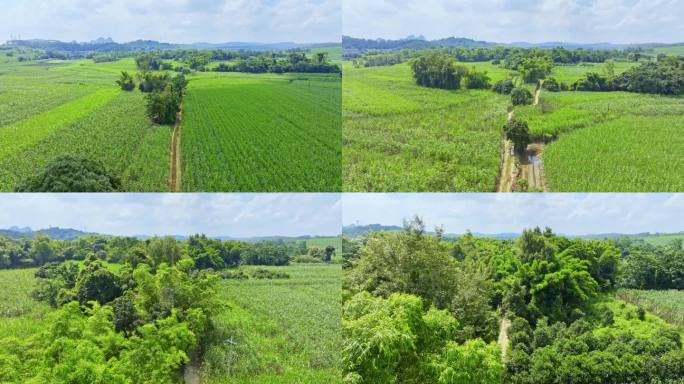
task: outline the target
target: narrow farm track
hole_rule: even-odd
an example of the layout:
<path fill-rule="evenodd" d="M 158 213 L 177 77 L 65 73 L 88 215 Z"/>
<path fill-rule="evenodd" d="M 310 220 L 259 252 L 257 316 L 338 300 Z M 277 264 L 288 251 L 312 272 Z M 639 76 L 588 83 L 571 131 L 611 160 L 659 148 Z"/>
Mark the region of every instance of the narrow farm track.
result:
<path fill-rule="evenodd" d="M 528 190 L 548 192 L 543 167 L 543 162 L 542 158 L 545 144 L 542 140 L 529 144 L 523 155 L 511 155 L 512 149 L 512 145 L 509 140 L 504 140 L 502 147 L 502 163 L 497 185 L 497 192 L 512 192 L 518 181 L 523 179 L 527 181 L 527 186 Z M 542 90 L 543 81 L 540 82 L 535 92 L 533 105 L 538 106 Z M 514 116 L 514 110 L 508 112 L 508 121 L 512 120 Z"/>
<path fill-rule="evenodd" d="M 199 368 L 197 360 L 197 355 L 194 353 L 190 353 L 190 360 L 183 368 L 183 378 L 185 384 L 200 384 L 201 382 L 199 371 Z"/>
<path fill-rule="evenodd" d="M 504 316 L 501 321 L 498 339 L 498 344 L 500 345 L 501 351 L 502 360 L 505 360 L 509 340 L 508 339 L 508 330 L 511 324 L 511 322 L 508 318 Z"/>
<path fill-rule="evenodd" d="M 181 174 L 180 151 L 180 141 L 182 114 L 182 110 L 176 114 L 176 122 L 172 134 L 172 138 L 170 147 L 168 188 L 170 192 L 180 192 L 181 186 Z"/>

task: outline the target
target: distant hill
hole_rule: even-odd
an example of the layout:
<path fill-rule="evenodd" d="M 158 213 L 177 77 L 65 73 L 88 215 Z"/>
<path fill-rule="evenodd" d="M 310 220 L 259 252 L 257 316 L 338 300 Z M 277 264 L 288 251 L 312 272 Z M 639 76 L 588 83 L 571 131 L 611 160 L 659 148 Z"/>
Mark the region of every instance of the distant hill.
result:
<path fill-rule="evenodd" d="M 200 42 L 189 44 L 177 44 L 160 42 L 152 40 L 139 40 L 123 43 L 114 42 L 111 38 L 101 38 L 88 42 L 64 42 L 56 40 L 35 39 L 27 40 L 12 40 L 8 41 L 8 45 L 27 47 L 49 51 L 55 51 L 84 54 L 87 53 L 106 53 L 132 51 L 141 51 L 170 50 L 183 48 L 188 49 L 213 49 L 236 50 L 264 51 L 273 50 L 286 50 L 298 48 L 310 48 L 318 46 L 329 46 L 336 43 L 316 44 L 300 44 L 292 42 L 263 43 L 253 42 L 236 42 L 214 43 Z"/>
<path fill-rule="evenodd" d="M 541 42 L 537 43 L 523 42 L 504 43 L 479 41 L 463 37 L 451 37 L 429 41 L 422 37 L 409 36 L 408 38 L 395 40 L 358 38 L 343 36 L 342 44 L 346 54 L 371 50 L 390 50 L 413 49 L 442 48 L 457 48 L 461 47 L 476 48 L 488 48 L 500 46 L 527 48 L 544 48 L 548 49 L 560 47 L 568 49 L 622 49 L 639 47 L 645 49 L 666 52 L 684 52 L 684 43 L 676 44 L 647 43 L 639 44 L 616 44 L 607 42 L 593 43 L 559 42 Z"/>
<path fill-rule="evenodd" d="M 400 231 L 404 229 L 400 226 L 398 226 L 375 224 L 371 224 L 369 225 L 355 225 L 343 226 L 343 235 L 349 237 L 353 238 L 360 237 L 365 235 L 369 232 L 386 231 Z"/>
<path fill-rule="evenodd" d="M 39 235 L 46 236 L 54 240 L 71 240 L 86 236 L 97 235 L 94 233 L 90 233 L 68 228 L 52 227 L 35 231 L 28 227 L 22 228 L 12 227 L 8 229 L 0 229 L 0 236 L 18 239 L 21 238 L 34 238 Z"/>

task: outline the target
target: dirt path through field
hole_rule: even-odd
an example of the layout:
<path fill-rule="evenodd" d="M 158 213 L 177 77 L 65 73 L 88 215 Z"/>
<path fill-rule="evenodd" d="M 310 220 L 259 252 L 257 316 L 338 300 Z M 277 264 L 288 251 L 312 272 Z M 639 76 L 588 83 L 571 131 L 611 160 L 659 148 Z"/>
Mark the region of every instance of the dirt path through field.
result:
<path fill-rule="evenodd" d="M 506 356 L 508 345 L 509 340 L 508 339 L 508 330 L 511 324 L 510 320 L 504 316 L 501 321 L 498 339 L 498 344 L 500 345 L 501 351 L 502 360 L 504 360 Z"/>
<path fill-rule="evenodd" d="M 512 143 L 504 137 L 502 145 L 502 157 L 496 190 L 496 192 L 509 192 L 512 190 L 516 168 L 515 163 L 515 158 L 511 155 L 512 151 Z M 512 109 L 508 112 L 507 119 L 508 121 L 512 120 L 514 116 L 514 112 Z"/>
<path fill-rule="evenodd" d="M 527 190 L 548 192 L 543 167 L 543 155 L 545 144 L 543 141 L 534 142 L 528 145 L 528 146 L 523 154 L 511 154 L 513 150 L 511 141 L 504 139 L 502 146 L 502 157 L 501 166 L 497 182 L 496 192 L 512 192 L 525 179 L 527 186 Z M 533 105 L 538 106 L 542 90 L 543 81 L 540 82 L 535 92 Z M 507 120 L 509 121 L 514 118 L 514 110 L 508 112 Z"/>
<path fill-rule="evenodd" d="M 185 384 L 200 384 L 201 382 L 199 371 L 199 366 L 197 361 L 198 357 L 197 354 L 191 352 L 189 358 L 190 356 L 190 361 L 184 366 L 183 371 L 183 376 Z"/>
<path fill-rule="evenodd" d="M 176 122 L 172 134 L 172 138 L 170 148 L 169 168 L 168 187 L 170 192 L 180 192 L 181 186 L 180 187 L 181 177 L 180 150 L 181 130 L 182 110 L 176 114 Z"/>

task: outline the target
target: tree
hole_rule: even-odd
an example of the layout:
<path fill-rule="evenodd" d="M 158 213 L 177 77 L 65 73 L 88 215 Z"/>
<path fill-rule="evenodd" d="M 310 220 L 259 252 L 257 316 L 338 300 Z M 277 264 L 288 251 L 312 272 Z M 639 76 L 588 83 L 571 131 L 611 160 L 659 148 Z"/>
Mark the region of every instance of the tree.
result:
<path fill-rule="evenodd" d="M 328 262 L 330 262 L 335 254 L 336 251 L 334 246 L 330 245 L 329 245 L 325 247 L 323 261 Z"/>
<path fill-rule="evenodd" d="M 551 92 L 558 92 L 562 90 L 562 86 L 561 85 L 555 78 L 551 77 L 545 79 L 542 85 L 543 89 L 544 89 Z"/>
<path fill-rule="evenodd" d="M 503 128 L 504 130 L 505 137 L 513 142 L 516 152 L 520 153 L 524 153 L 527 149 L 528 144 L 531 142 L 529 134 L 529 130 L 528 125 L 525 121 L 518 120 L 514 118 L 508 121 L 507 121 Z"/>
<path fill-rule="evenodd" d="M 79 158 L 67 155 L 56 158 L 41 171 L 36 175 L 25 180 L 17 185 L 16 192 L 113 192 L 118 191 L 121 187 L 121 182 L 119 178 L 110 174 L 101 163 L 93 160 L 83 158 Z"/>
<path fill-rule="evenodd" d="M 29 252 L 29 257 L 34 260 L 35 264 L 39 266 L 51 261 L 55 258 L 56 253 L 55 248 L 52 242 L 48 237 L 44 236 L 39 236 L 36 240 L 32 242 L 30 251 Z"/>
<path fill-rule="evenodd" d="M 180 247 L 177 240 L 173 237 L 168 236 L 164 237 L 155 237 L 151 239 L 147 247 L 147 256 L 152 266 L 156 266 L 165 263 L 172 265 L 176 263 L 181 257 Z"/>
<path fill-rule="evenodd" d="M 513 106 L 524 105 L 529 105 L 533 103 L 533 96 L 531 92 L 525 88 L 518 87 L 512 90 L 510 94 L 511 94 L 511 101 Z"/>
<path fill-rule="evenodd" d="M 457 65 L 454 59 L 444 54 L 435 53 L 427 56 L 422 56 L 412 61 L 411 66 L 413 72 L 413 76 L 417 84 L 426 87 L 448 89 L 456 89 L 460 88 L 461 78 L 468 71 L 463 67 Z"/>
<path fill-rule="evenodd" d="M 481 72 L 477 71 L 473 68 L 473 69 L 469 70 L 465 76 L 465 87 L 468 89 L 486 89 L 490 87 L 490 79 L 486 72 Z"/>
<path fill-rule="evenodd" d="M 173 124 L 176 120 L 176 115 L 180 110 L 180 95 L 174 91 L 171 85 L 167 85 L 165 89 L 161 92 L 154 92 L 147 95 L 147 113 L 152 121 L 158 124 Z"/>
<path fill-rule="evenodd" d="M 549 58 L 545 56 L 546 57 L 536 57 L 524 59 L 518 69 L 526 83 L 536 83 L 540 80 L 545 79 L 547 75 L 551 73 L 553 65 Z"/>
<path fill-rule="evenodd" d="M 133 77 L 127 72 L 122 70 L 121 74 L 120 79 L 115 82 L 120 86 L 121 90 L 127 91 L 131 91 L 136 88 L 135 87 L 135 83 Z"/>
<path fill-rule="evenodd" d="M 515 84 L 510 80 L 501 80 L 503 81 L 499 81 L 493 86 L 492 90 L 497 93 L 507 95 L 511 93 L 515 87 Z"/>
<path fill-rule="evenodd" d="M 91 301 L 95 301 L 102 305 L 110 302 L 121 295 L 122 293 L 118 277 L 110 271 L 101 262 L 97 261 L 89 264 L 84 270 L 79 273 L 75 287 L 77 300 L 83 305 Z"/>
<path fill-rule="evenodd" d="M 606 60 L 602 69 L 603 75 L 607 78 L 611 78 L 615 77 L 616 73 L 615 74 L 616 66 L 615 61 L 613 60 Z"/>

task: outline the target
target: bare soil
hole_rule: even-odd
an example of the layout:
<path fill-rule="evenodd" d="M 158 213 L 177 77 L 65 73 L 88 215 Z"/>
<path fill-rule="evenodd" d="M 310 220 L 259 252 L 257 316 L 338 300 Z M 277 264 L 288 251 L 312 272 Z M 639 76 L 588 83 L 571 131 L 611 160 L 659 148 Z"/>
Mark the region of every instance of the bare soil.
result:
<path fill-rule="evenodd" d="M 500 345 L 502 357 L 502 360 L 504 360 L 506 356 L 508 345 L 509 340 L 508 339 L 508 330 L 512 322 L 507 318 L 503 316 L 500 326 L 499 334 L 498 339 L 498 344 Z"/>
<path fill-rule="evenodd" d="M 172 135 L 170 147 L 169 171 L 168 186 L 170 192 L 180 192 L 181 175 L 180 154 L 181 127 L 182 115 L 182 111 L 179 111 L 176 116 L 176 120 Z"/>

